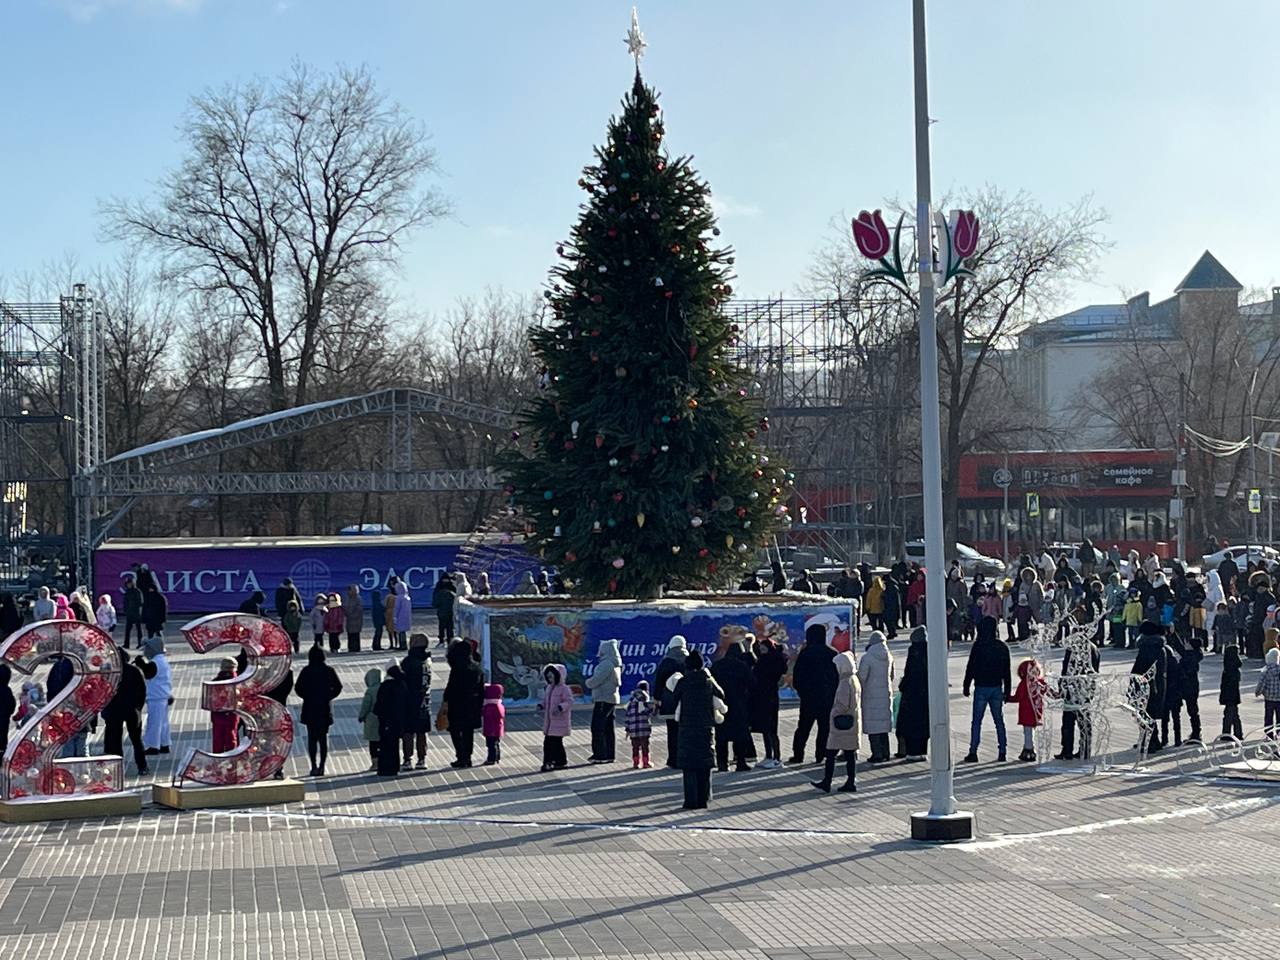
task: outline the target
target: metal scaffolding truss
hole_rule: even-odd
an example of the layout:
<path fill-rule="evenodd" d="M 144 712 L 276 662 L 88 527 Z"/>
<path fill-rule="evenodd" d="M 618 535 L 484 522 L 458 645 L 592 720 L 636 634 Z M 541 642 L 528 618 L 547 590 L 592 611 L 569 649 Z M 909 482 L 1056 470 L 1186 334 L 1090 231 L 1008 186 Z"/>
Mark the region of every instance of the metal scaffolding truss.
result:
<path fill-rule="evenodd" d="M 171 438 L 118 454 L 103 464 L 101 472 L 104 479 L 125 473 L 163 469 L 174 465 L 300 434 L 334 423 L 370 416 L 391 416 L 393 468 L 406 471 L 412 463 L 412 421 L 415 416 L 431 414 L 479 425 L 508 429 L 514 425 L 514 415 L 508 412 L 446 397 L 414 388 L 387 388 L 358 396 L 315 403 L 237 422 L 224 427 Z"/>
<path fill-rule="evenodd" d="M 865 423 L 885 412 L 870 403 L 865 391 L 865 369 L 876 362 L 869 356 L 876 348 L 870 341 L 878 311 L 893 310 L 894 302 L 883 297 L 865 296 L 856 300 L 738 300 L 726 304 L 726 314 L 737 329 L 736 361 L 749 371 L 755 384 L 753 389 L 772 425 L 763 440 L 787 459 L 796 474 L 797 513 L 810 521 L 793 523 L 786 540 L 845 560 L 866 549 L 878 552 L 896 536 L 894 470 L 880 444 L 866 442 Z"/>
<path fill-rule="evenodd" d="M 138 498 L 157 496 L 206 496 L 392 492 L 399 493 L 491 490 L 500 485 L 491 469 L 423 469 L 414 467 L 413 437 L 415 420 L 425 415 L 507 430 L 516 422 L 512 413 L 412 388 L 388 388 L 353 397 L 323 401 L 157 442 L 118 454 L 91 470 L 80 471 L 75 480 L 75 498 L 100 521 L 80 562 L 86 571 L 92 560 L 92 548 L 102 541 Z M 390 469 L 293 472 L 178 471 L 173 468 L 259 444 L 269 443 L 334 424 L 372 416 L 390 419 Z M 122 498 L 126 501 L 107 519 L 106 502 Z"/>
<path fill-rule="evenodd" d="M 500 480 L 491 469 L 458 469 L 452 470 L 360 471 L 178 474 L 156 473 L 108 475 L 97 479 L 96 493 L 113 497 L 255 495 L 388 492 L 397 493 L 490 490 L 501 486 Z M 80 483 L 89 486 L 90 478 L 82 478 Z"/>
<path fill-rule="evenodd" d="M 0 484 L 4 485 L 0 524 L 0 565 L 8 576 L 18 575 L 29 550 L 55 549 L 74 557 L 87 551 L 91 533 L 91 504 L 67 497 L 65 527 L 70 537 L 32 530 L 27 506 L 33 484 L 57 483 L 65 489 L 76 475 L 93 470 L 102 462 L 105 440 L 103 393 L 105 308 L 83 284 L 75 284 L 71 293 L 55 302 L 29 303 L 0 302 Z M 66 552 L 68 538 L 75 546 Z"/>

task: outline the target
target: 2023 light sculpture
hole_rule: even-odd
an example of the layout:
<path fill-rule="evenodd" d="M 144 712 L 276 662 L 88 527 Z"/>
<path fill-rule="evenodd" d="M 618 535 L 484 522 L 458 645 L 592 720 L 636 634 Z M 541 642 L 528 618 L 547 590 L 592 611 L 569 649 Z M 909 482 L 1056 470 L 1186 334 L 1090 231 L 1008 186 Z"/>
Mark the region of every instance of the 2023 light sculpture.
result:
<path fill-rule="evenodd" d="M 213 614 L 187 623 L 181 630 L 192 648 L 201 654 L 226 644 L 237 644 L 246 652 L 247 668 L 230 680 L 204 680 L 202 686 L 202 706 L 209 711 L 235 712 L 244 722 L 245 732 L 234 750 L 216 754 L 194 747 L 175 768 L 173 784 L 189 781 L 218 786 L 250 783 L 271 778 L 283 768 L 295 735 L 289 710 L 266 695 L 284 679 L 292 662 L 291 640 L 278 624 L 252 614 Z"/>
<path fill-rule="evenodd" d="M 59 758 L 61 751 L 115 695 L 123 668 L 122 655 L 109 634 L 94 625 L 70 620 L 47 620 L 24 626 L 0 642 L 0 661 L 29 676 L 39 664 L 65 657 L 74 669 L 70 681 L 13 735 L 0 768 L 0 800 L 114 793 L 124 789 L 124 770 L 122 757 L 110 756 Z"/>

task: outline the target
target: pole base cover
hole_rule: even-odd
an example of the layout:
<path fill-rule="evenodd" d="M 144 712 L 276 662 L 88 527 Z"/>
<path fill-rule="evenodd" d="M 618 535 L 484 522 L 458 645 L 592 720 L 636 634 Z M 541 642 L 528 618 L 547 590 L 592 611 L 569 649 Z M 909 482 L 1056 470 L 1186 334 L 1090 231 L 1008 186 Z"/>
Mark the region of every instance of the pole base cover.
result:
<path fill-rule="evenodd" d="M 973 839 L 976 834 L 976 821 L 974 815 L 969 812 L 958 811 L 949 815 L 931 815 L 926 812 L 911 814 L 911 835 L 913 840 L 937 843 L 959 842 Z"/>

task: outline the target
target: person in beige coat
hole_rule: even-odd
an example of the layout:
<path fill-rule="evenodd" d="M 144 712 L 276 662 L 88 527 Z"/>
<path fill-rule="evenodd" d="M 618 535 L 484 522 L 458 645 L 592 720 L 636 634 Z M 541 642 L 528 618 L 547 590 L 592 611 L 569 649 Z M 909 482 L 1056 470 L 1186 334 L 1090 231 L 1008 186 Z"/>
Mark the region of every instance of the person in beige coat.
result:
<path fill-rule="evenodd" d="M 861 734 L 861 719 L 860 712 L 861 690 L 857 674 L 857 663 L 852 652 L 842 652 L 834 658 L 838 679 L 834 701 L 831 709 L 829 731 L 826 747 L 824 774 L 823 780 L 814 782 L 815 787 L 825 792 L 830 792 L 838 753 L 843 752 L 847 776 L 846 782 L 837 789 L 841 792 L 856 792 L 855 765 Z"/>

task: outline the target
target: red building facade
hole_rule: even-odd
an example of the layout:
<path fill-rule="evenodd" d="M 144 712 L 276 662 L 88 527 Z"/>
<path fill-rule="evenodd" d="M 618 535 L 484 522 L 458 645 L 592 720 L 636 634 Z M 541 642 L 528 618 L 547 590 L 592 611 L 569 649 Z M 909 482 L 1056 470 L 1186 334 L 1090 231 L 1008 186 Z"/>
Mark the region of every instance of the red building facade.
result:
<path fill-rule="evenodd" d="M 1102 451 L 1023 451 L 1004 454 L 963 454 L 959 466 L 959 540 L 995 557 L 1002 552 L 1002 523 L 1007 523 L 1010 553 L 1039 552 L 1045 543 L 1079 543 L 1085 536 L 1104 549 L 1113 545 L 1171 557 L 1177 522 L 1171 527 L 1170 502 L 1174 495 L 1172 476 L 1176 455 L 1171 451 L 1147 450 Z M 1002 515 L 1003 492 L 997 481 L 999 471 L 1006 466 L 1011 476 L 1007 517 Z M 1039 516 L 1028 515 L 1027 494 L 1039 495 Z"/>

